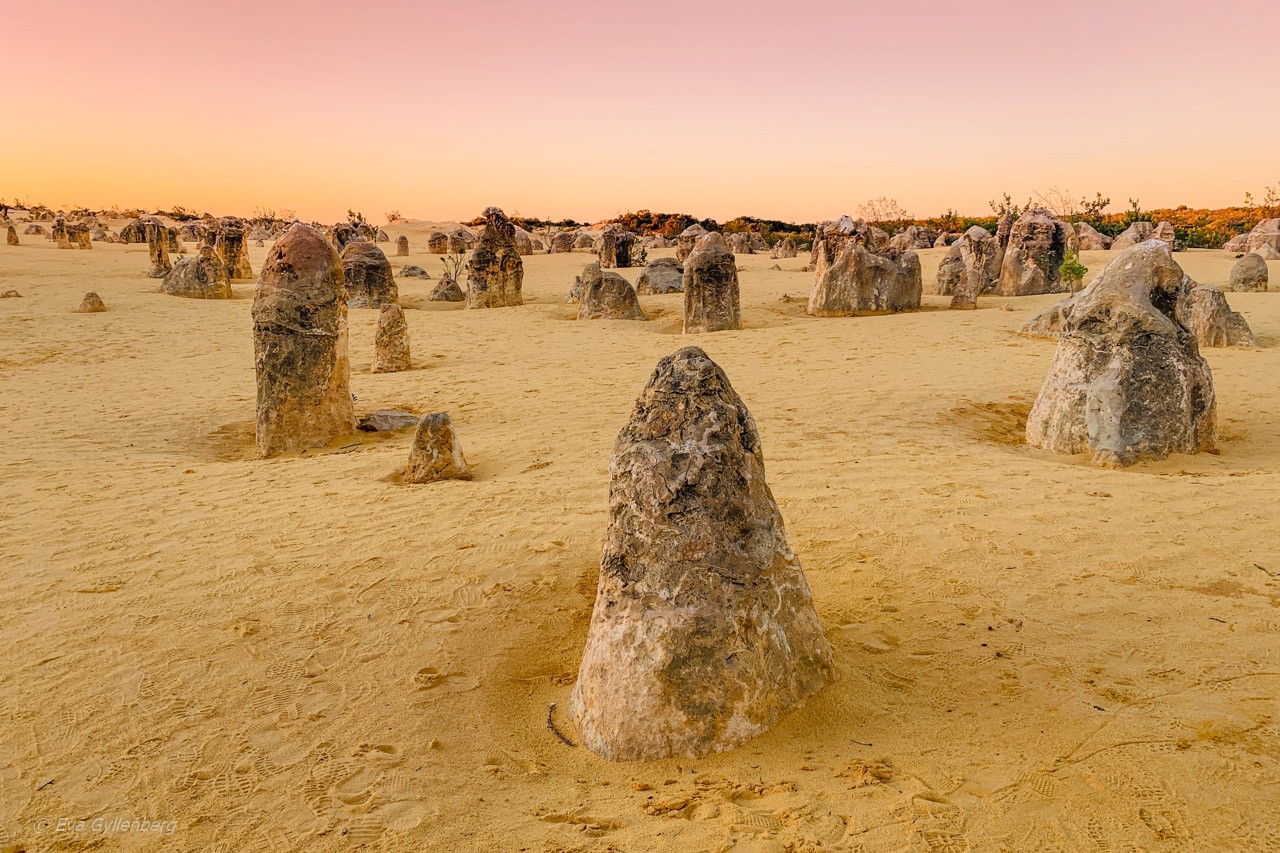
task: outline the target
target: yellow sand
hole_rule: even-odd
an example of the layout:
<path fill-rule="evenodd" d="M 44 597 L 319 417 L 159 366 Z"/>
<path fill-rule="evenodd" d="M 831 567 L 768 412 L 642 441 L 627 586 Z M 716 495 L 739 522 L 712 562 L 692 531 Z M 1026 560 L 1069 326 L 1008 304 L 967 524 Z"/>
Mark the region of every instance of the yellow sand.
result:
<path fill-rule="evenodd" d="M 95 245 L 93 252 L 61 251 L 36 236 L 0 250 L 0 291 L 17 288 L 22 298 L 0 300 L 0 545 L 4 575 L 0 631 L 0 849 L 335 850 L 725 851 L 1280 850 L 1280 476 L 1280 293 L 1231 294 L 1266 349 L 1207 351 L 1218 389 L 1222 452 L 1108 472 L 1021 445 L 1021 427 L 1055 347 L 1011 332 L 1058 297 L 982 298 L 978 312 L 949 312 L 935 295 L 918 314 L 850 319 L 807 319 L 805 258 L 740 257 L 745 330 L 682 338 L 680 295 L 641 298 L 650 322 L 577 322 L 562 297 L 588 254 L 526 257 L 525 307 L 474 312 L 425 300 L 441 269 L 414 226 L 411 258 L 435 279 L 400 279 L 417 369 L 370 376 L 376 310 L 351 311 L 352 381 L 359 412 L 390 406 L 449 412 L 478 480 L 409 487 L 388 481 L 406 459 L 411 433 L 349 439 L 331 452 L 267 461 L 253 459 L 252 283 L 237 284 L 235 301 L 193 301 L 156 294 L 144 246 Z M 550 702 L 561 730 L 576 737 L 564 713 L 592 605 L 613 441 L 658 358 L 696 342 L 725 368 L 762 431 L 767 472 L 835 650 L 840 679 L 764 737 L 717 757 L 619 766 L 559 742 L 545 724 Z M 40 821 L 99 817 L 176 822 L 172 835 L 45 831 Z M 1233 258 L 1218 251 L 1176 256 L 1199 281 L 1223 284 Z M 87 289 L 102 294 L 107 314 L 71 314 Z M 943 250 L 924 251 L 926 291 Z M 1084 254 L 1095 273 L 1108 253 Z M 267 249 L 250 249 L 256 272 Z"/>

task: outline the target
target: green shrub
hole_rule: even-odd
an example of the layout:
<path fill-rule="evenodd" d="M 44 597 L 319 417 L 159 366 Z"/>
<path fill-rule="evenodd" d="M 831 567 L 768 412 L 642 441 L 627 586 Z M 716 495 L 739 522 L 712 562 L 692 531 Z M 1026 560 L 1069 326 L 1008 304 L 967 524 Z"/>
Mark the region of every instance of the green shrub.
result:
<path fill-rule="evenodd" d="M 1059 268 L 1060 279 L 1072 294 L 1078 290 L 1084 277 L 1088 272 L 1088 268 L 1080 264 L 1075 253 L 1067 252 L 1062 263 Z"/>

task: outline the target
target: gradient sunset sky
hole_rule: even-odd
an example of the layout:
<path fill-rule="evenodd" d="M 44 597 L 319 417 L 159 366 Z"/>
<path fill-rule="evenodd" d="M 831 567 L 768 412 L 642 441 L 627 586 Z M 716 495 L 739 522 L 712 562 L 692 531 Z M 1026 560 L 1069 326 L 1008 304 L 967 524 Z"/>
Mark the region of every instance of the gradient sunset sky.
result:
<path fill-rule="evenodd" d="M 894 196 L 914 215 L 987 212 L 987 200 L 1007 191 L 1018 200 L 1051 187 L 1111 196 L 1116 211 L 1137 197 L 1145 207 L 1231 205 L 1280 181 L 1280 1 L 1120 2 L 688 2 L 249 2 L 171 3 L 67 0 L 55 5 L 9 1 L 2 4 L 6 75 L 0 126 L 0 195 L 58 206 L 187 207 L 220 215 L 289 208 L 305 218 L 334 221 L 352 207 L 378 221 L 391 208 L 422 219 L 470 219 L 491 203 L 526 216 L 594 220 L 629 210 L 682 211 L 724 220 L 742 214 L 801 222 L 833 218 L 876 196 Z"/>

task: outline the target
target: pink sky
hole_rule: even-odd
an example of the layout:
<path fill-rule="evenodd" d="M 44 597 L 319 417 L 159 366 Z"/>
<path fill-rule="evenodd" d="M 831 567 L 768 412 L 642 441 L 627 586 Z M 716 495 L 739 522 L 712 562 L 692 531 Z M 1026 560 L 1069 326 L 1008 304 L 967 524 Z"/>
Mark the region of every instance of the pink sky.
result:
<path fill-rule="evenodd" d="M 290 208 L 307 218 L 334 221 L 351 206 L 378 220 L 391 208 L 417 219 L 471 218 L 491 203 L 527 216 L 593 220 L 628 210 L 686 211 L 723 220 L 741 214 L 800 221 L 835 217 L 878 195 L 894 196 L 914 215 L 987 212 L 987 200 L 1007 191 L 1019 199 L 1052 186 L 1111 196 L 1116 211 L 1134 196 L 1146 206 L 1227 206 L 1280 181 L 1280 116 L 1275 85 L 1280 75 L 1280 3 L 1270 0 L 1141 3 L 917 2 L 698 3 L 472 2 L 248 2 L 186 3 L 66 0 L 56 5 L 8 2 L 3 13 L 6 76 L 0 156 L 0 198 L 22 197 L 54 205 L 186 206 L 219 214 Z"/>

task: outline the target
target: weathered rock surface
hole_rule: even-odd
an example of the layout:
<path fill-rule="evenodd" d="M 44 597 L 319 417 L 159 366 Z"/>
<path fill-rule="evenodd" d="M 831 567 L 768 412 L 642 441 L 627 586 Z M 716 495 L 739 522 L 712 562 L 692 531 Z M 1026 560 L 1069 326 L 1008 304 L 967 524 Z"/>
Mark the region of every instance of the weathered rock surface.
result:
<path fill-rule="evenodd" d="M 1264 243 L 1253 249 L 1249 254 L 1254 254 L 1266 260 L 1271 261 L 1280 260 L 1280 250 L 1269 244 Z"/>
<path fill-rule="evenodd" d="M 687 347 L 660 361 L 616 442 L 610 464 L 609 520 L 596 598 L 578 678 L 570 698 L 570 713 L 586 746 L 607 759 L 623 761 L 702 756 L 735 747 L 764 732 L 833 677 L 833 658 L 798 560 L 787 543 L 783 521 L 766 482 L 760 438 L 751 415 L 721 369 L 697 347 Z"/>
<path fill-rule="evenodd" d="M 15 226 L 9 225 L 6 229 L 6 239 L 7 245 L 12 246 L 20 245 L 19 237 Z"/>
<path fill-rule="evenodd" d="M 937 274 L 935 292 L 939 295 L 952 295 L 957 284 L 962 283 L 965 273 L 963 260 L 961 256 L 959 243 L 951 245 L 939 263 Z"/>
<path fill-rule="evenodd" d="M 430 274 L 422 267 L 415 265 L 405 265 L 398 273 L 402 277 L 429 279 L 431 278 Z"/>
<path fill-rule="evenodd" d="M 1121 251 L 1129 249 L 1152 238 L 1155 232 L 1155 225 L 1147 221 L 1135 221 L 1127 229 L 1116 236 L 1110 248 L 1114 251 Z"/>
<path fill-rule="evenodd" d="M 1145 459 L 1161 459 L 1171 453 L 1194 453 L 1216 449 L 1216 406 L 1211 372 L 1186 321 L 1191 282 L 1172 257 L 1167 243 L 1153 239 L 1121 253 L 1079 294 L 1065 316 L 1057 353 L 1027 421 L 1027 443 L 1063 454 L 1090 453 L 1095 464 L 1114 468 Z"/>
<path fill-rule="evenodd" d="M 938 237 L 937 231 L 926 227 L 911 225 L 891 237 L 888 246 L 902 251 L 932 248 Z"/>
<path fill-rule="evenodd" d="M 1263 219 L 1255 225 L 1248 235 L 1245 250 L 1251 252 L 1259 250 L 1262 246 L 1268 246 L 1280 254 L 1280 218 Z"/>
<path fill-rule="evenodd" d="M 233 294 L 227 270 L 213 248 L 206 245 L 199 248 L 197 256 L 180 259 L 165 278 L 160 289 L 167 294 L 181 297 L 207 299 L 231 299 Z"/>
<path fill-rule="evenodd" d="M 1243 316 L 1231 309 L 1221 289 L 1204 285 L 1196 285 L 1191 289 L 1188 301 L 1188 311 L 1189 325 L 1200 347 L 1258 347 L 1258 342 Z"/>
<path fill-rule="evenodd" d="M 321 446 L 356 429 L 349 383 L 348 339 L 346 293 L 341 262 L 329 239 L 312 227 L 298 222 L 270 249 L 257 288 L 253 309 L 255 362 L 257 381 L 256 442 L 260 456 L 266 457 Z"/>
<path fill-rule="evenodd" d="M 559 253 L 567 253 L 572 251 L 574 247 L 574 235 L 568 232 L 562 231 L 558 231 L 553 234 L 550 239 L 550 251 L 552 254 Z"/>
<path fill-rule="evenodd" d="M 357 421 L 357 429 L 366 432 L 388 432 L 417 427 L 421 419 L 419 415 L 406 411 L 393 409 L 380 409 L 360 417 Z"/>
<path fill-rule="evenodd" d="M 1247 251 L 1249 236 L 1248 231 L 1230 238 L 1222 247 L 1223 251 L 1234 253 L 1243 253 Z"/>
<path fill-rule="evenodd" d="M 87 225 L 80 223 L 76 223 L 68 226 L 68 235 L 69 239 L 78 249 L 85 250 L 92 250 L 92 241 L 90 229 Z"/>
<path fill-rule="evenodd" d="M 95 292 L 86 292 L 78 308 L 74 309 L 74 313 L 94 313 L 103 312 L 107 310 L 106 306 L 100 296 Z"/>
<path fill-rule="evenodd" d="M 388 373 L 408 370 L 412 367 L 408 329 L 404 312 L 398 303 L 387 303 L 382 306 L 375 333 L 375 352 L 370 369 L 371 373 Z"/>
<path fill-rule="evenodd" d="M 1027 337 L 1051 339 L 1056 339 L 1060 337 L 1066 318 L 1080 294 L 1076 293 L 1058 302 L 1036 315 L 1020 328 L 1017 333 Z"/>
<path fill-rule="evenodd" d="M 995 290 L 1001 296 L 1024 296 L 1056 292 L 1060 290 L 1060 267 L 1075 235 L 1074 229 L 1067 223 L 1057 219 L 1045 209 L 1037 208 L 1022 214 L 1010 229 L 1008 243 L 1004 251 L 999 281 Z"/>
<path fill-rule="evenodd" d="M 867 236 L 860 231 L 846 237 L 829 231 L 819 231 L 814 284 L 806 308 L 811 316 L 832 317 L 914 310 L 920 307 L 923 287 L 919 258 L 915 251 L 886 248 L 878 252 L 867 248 Z"/>
<path fill-rule="evenodd" d="M 646 319 L 639 303 L 635 289 L 626 279 L 616 273 L 600 270 L 597 267 L 589 277 L 583 277 L 578 320 L 602 319 L 625 320 L 642 320 Z"/>
<path fill-rule="evenodd" d="M 396 256 L 408 256 L 410 253 L 409 242 L 407 236 L 401 234 L 396 241 Z"/>
<path fill-rule="evenodd" d="M 1005 250 L 1009 243 L 1014 222 L 1014 218 L 1011 214 L 1006 212 L 1000 215 L 997 221 L 997 227 L 996 236 L 998 245 L 1001 251 Z"/>
<path fill-rule="evenodd" d="M 446 480 L 473 480 L 473 474 L 464 457 L 461 446 L 447 413 L 436 413 L 423 416 L 413 441 L 407 466 L 401 482 L 418 484 Z"/>
<path fill-rule="evenodd" d="M 1252 291 L 1267 291 L 1269 282 L 1269 269 L 1264 259 L 1256 253 L 1246 253 L 1232 268 L 1229 275 L 1229 288 L 1233 291 L 1245 292 Z"/>
<path fill-rule="evenodd" d="M 675 257 L 677 261 L 683 263 L 693 251 L 698 241 L 708 233 L 706 229 L 695 223 L 682 231 L 677 237 L 677 245 Z"/>
<path fill-rule="evenodd" d="M 797 256 L 797 244 L 791 237 L 784 238 L 775 245 L 774 250 L 771 254 L 771 258 L 780 259 L 793 258 Z"/>
<path fill-rule="evenodd" d="M 749 234 L 738 232 L 727 234 L 726 241 L 732 251 L 736 254 L 754 254 L 754 249 Z"/>
<path fill-rule="evenodd" d="M 150 219 L 145 222 L 146 239 L 148 243 L 151 267 L 148 275 L 153 278 L 165 278 L 172 268 L 170 260 L 168 236 L 166 227 L 157 219 Z"/>
<path fill-rule="evenodd" d="M 466 307 L 472 309 L 522 305 L 523 263 L 515 244 L 514 226 L 500 208 L 490 206 L 484 213 L 486 224 L 477 247 L 469 259 L 468 271 L 468 291 L 466 295 Z"/>
<path fill-rule="evenodd" d="M 429 253 L 434 254 L 447 254 L 449 250 L 449 240 L 447 235 L 441 232 L 432 232 L 428 237 L 427 244 Z"/>
<path fill-rule="evenodd" d="M 955 284 L 951 309 L 975 309 L 978 296 L 991 286 L 991 270 L 999 250 L 996 238 L 983 228 L 975 225 L 969 228 L 956 245 L 960 247 L 963 275 L 960 281 Z"/>
<path fill-rule="evenodd" d="M 1105 250 L 1111 247 L 1111 239 L 1094 228 L 1086 222 L 1078 222 L 1074 224 L 1077 235 L 1079 251 L 1090 251 Z"/>
<path fill-rule="evenodd" d="M 569 304 L 576 304 L 580 303 L 585 287 L 585 283 L 601 275 L 601 268 L 599 262 L 593 262 L 585 266 L 582 274 L 574 277 L 574 281 L 565 297 L 565 302 Z"/>
<path fill-rule="evenodd" d="M 444 278 L 438 283 L 429 297 L 429 301 L 458 302 L 464 302 L 466 299 L 466 295 L 454 278 Z"/>
<path fill-rule="evenodd" d="M 249 257 L 244 221 L 235 217 L 225 217 L 216 221 L 216 229 L 213 236 L 215 248 L 227 270 L 232 281 L 250 281 L 254 276 Z"/>
<path fill-rule="evenodd" d="M 1179 248 L 1176 236 L 1176 232 L 1172 224 L 1166 221 L 1162 221 L 1156 225 L 1152 235 L 1152 239 L 1158 239 L 1166 243 L 1169 247 L 1171 251 L 1175 251 Z"/>
<path fill-rule="evenodd" d="M 636 292 L 643 295 L 650 294 L 665 294 L 683 291 L 683 267 L 671 256 L 650 261 L 640 275 L 636 285 Z"/>
<path fill-rule="evenodd" d="M 381 308 L 386 305 L 398 303 L 398 290 L 389 260 L 375 243 L 364 240 L 353 240 L 346 245 L 340 256 L 346 283 L 348 307 L 365 308 Z"/>
<path fill-rule="evenodd" d="M 474 242 L 472 236 L 467 233 L 460 230 L 455 230 L 447 235 L 448 245 L 448 253 L 453 254 L 461 253 L 471 249 Z M 514 248 L 514 235 L 511 239 Z"/>
<path fill-rule="evenodd" d="M 617 243 L 620 230 L 615 226 L 610 226 L 604 229 L 596 246 L 597 255 L 599 266 L 603 269 L 614 268 L 617 264 Z"/>
<path fill-rule="evenodd" d="M 684 334 L 741 329 L 739 285 L 734 257 L 720 233 L 712 232 L 700 237 L 694 249 L 684 261 L 683 285 L 684 293 Z"/>

